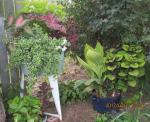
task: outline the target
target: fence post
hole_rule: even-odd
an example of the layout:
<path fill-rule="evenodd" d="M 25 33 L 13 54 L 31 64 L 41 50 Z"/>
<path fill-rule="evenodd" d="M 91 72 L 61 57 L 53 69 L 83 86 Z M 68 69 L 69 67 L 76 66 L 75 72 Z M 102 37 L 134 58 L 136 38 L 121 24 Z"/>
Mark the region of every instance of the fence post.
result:
<path fill-rule="evenodd" d="M 8 66 L 8 62 L 7 51 L 5 46 L 2 41 L 3 36 L 4 32 L 4 22 L 2 17 L 0 17 L 0 77 L 2 85 L 2 89 L 4 97 L 5 96 L 7 96 L 7 92 L 9 88 L 10 82 L 9 75 Z"/>

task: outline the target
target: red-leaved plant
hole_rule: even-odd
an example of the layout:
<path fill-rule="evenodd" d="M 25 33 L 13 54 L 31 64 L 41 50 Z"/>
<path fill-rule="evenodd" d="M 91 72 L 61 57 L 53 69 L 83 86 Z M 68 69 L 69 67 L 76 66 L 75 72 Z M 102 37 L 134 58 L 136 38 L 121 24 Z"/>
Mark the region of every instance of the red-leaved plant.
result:
<path fill-rule="evenodd" d="M 31 21 L 35 21 L 33 20 L 44 22 L 47 27 L 49 31 L 49 36 L 57 38 L 66 37 L 67 40 L 70 41 L 72 47 L 75 48 L 76 48 L 77 43 L 78 39 L 78 28 L 75 22 L 72 18 L 70 18 L 64 23 L 60 22 L 56 16 L 52 14 L 48 13 L 50 14 L 33 14 L 29 13 L 31 14 L 25 14 L 21 16 L 19 16 L 16 20 L 13 16 L 9 16 L 6 24 L 8 28 L 11 28 L 11 30 L 14 34 L 16 36 L 20 34 L 19 31 L 21 29 L 28 33 L 30 33 L 31 30 L 27 23 L 27 20 L 29 24 L 30 22 Z"/>
<path fill-rule="evenodd" d="M 54 15 L 49 13 L 49 14 L 44 15 L 34 14 L 27 14 L 27 18 L 29 18 L 31 20 L 36 20 L 43 21 L 50 30 L 55 30 L 51 32 L 50 36 L 58 38 L 60 38 L 64 36 L 68 39 L 66 40 L 69 40 L 73 48 L 76 48 L 76 46 L 78 39 L 78 33 L 77 35 L 78 31 L 77 33 L 78 28 L 75 22 L 72 18 L 69 18 L 67 22 L 65 23 L 60 22 Z"/>
<path fill-rule="evenodd" d="M 49 14 L 44 15 L 34 14 L 28 14 L 29 19 L 32 20 L 38 20 L 42 21 L 46 24 L 48 28 L 52 29 L 57 30 L 63 33 L 66 33 L 66 29 L 65 28 L 54 15 L 49 13 Z"/>
<path fill-rule="evenodd" d="M 69 40 L 73 48 L 77 48 L 77 42 L 79 38 L 78 31 L 78 27 L 73 18 L 69 18 L 67 22 L 66 23 L 66 28 L 67 32 L 66 30 L 66 36 L 67 40 Z"/>

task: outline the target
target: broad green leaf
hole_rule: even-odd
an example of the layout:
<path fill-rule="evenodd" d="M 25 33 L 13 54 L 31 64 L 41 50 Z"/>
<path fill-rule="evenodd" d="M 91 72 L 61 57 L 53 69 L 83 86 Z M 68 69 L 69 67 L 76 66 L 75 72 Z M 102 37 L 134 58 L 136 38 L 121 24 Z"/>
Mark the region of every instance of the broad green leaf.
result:
<path fill-rule="evenodd" d="M 93 50 L 94 52 L 94 48 L 87 44 L 86 44 L 84 49 L 84 53 L 85 57 L 88 51 L 89 50 Z"/>
<path fill-rule="evenodd" d="M 107 78 L 112 81 L 115 80 L 116 77 L 114 75 L 108 74 L 110 75 L 106 75 Z"/>
<path fill-rule="evenodd" d="M 20 110 L 21 113 L 27 113 L 28 111 L 28 109 L 24 107 L 23 106 Z"/>
<path fill-rule="evenodd" d="M 114 48 L 112 48 L 108 50 L 112 53 L 117 50 Z"/>
<path fill-rule="evenodd" d="M 102 58 L 104 55 L 104 51 L 102 45 L 98 42 L 96 45 L 95 49 L 100 55 Z"/>
<path fill-rule="evenodd" d="M 121 67 L 124 68 L 129 68 L 130 66 L 130 64 L 126 62 L 122 62 L 124 63 L 121 63 Z"/>
<path fill-rule="evenodd" d="M 100 75 L 102 75 L 102 70 L 99 69 L 101 69 L 101 65 L 97 65 L 93 62 L 89 60 L 88 62 L 88 66 L 91 68 L 91 72 L 95 73 L 97 76 Z"/>
<path fill-rule="evenodd" d="M 77 55 L 77 58 L 81 66 L 83 66 L 88 72 L 90 75 L 92 72 L 91 67 L 79 57 Z"/>
<path fill-rule="evenodd" d="M 123 81 L 119 80 L 116 85 L 116 88 L 123 91 L 124 92 L 128 91 L 127 90 L 127 87 Z"/>
<path fill-rule="evenodd" d="M 138 68 L 139 66 L 139 64 L 137 63 L 134 63 L 130 64 L 130 67 L 134 68 Z"/>
<path fill-rule="evenodd" d="M 112 66 L 107 66 L 107 70 L 112 71 L 114 71 L 116 69 L 116 65 Z"/>
<path fill-rule="evenodd" d="M 150 114 L 146 113 L 143 114 L 143 115 L 150 118 Z"/>
<path fill-rule="evenodd" d="M 91 50 L 88 50 L 87 53 L 86 57 L 85 57 L 88 64 L 88 61 L 91 61 L 96 64 L 103 64 L 104 62 L 104 58 L 99 56 L 101 55 L 95 51 Z"/>
<path fill-rule="evenodd" d="M 126 54 L 127 56 L 127 52 L 125 51 L 121 51 L 117 52 L 116 56 L 118 57 L 122 57 L 123 58 Z"/>
<path fill-rule="evenodd" d="M 91 86 L 86 87 L 83 91 L 84 92 L 91 92 L 94 88 Z"/>
<path fill-rule="evenodd" d="M 128 47 L 130 46 L 125 44 L 121 47 L 126 51 L 128 51 L 130 47 Z"/>
<path fill-rule="evenodd" d="M 146 62 L 144 60 L 142 61 L 139 63 L 138 62 L 139 67 L 143 67 L 144 66 Z"/>
<path fill-rule="evenodd" d="M 134 57 L 132 57 L 132 55 L 127 54 L 124 56 L 126 60 L 130 62 L 134 61 Z"/>
<path fill-rule="evenodd" d="M 129 74 L 129 75 L 137 77 L 140 73 L 139 70 L 132 70 L 134 71 L 130 71 Z"/>
<path fill-rule="evenodd" d="M 144 50 L 140 49 L 135 50 L 136 53 L 140 53 Z"/>
<path fill-rule="evenodd" d="M 87 86 L 91 85 L 95 80 L 93 79 L 91 79 L 86 81 L 83 83 Z"/>
<path fill-rule="evenodd" d="M 141 68 L 139 69 L 139 73 L 138 77 L 141 77 L 145 75 L 145 68 Z"/>
<path fill-rule="evenodd" d="M 22 119 L 21 114 L 15 114 L 14 117 L 14 122 L 21 122 L 21 117 Z"/>
<path fill-rule="evenodd" d="M 34 118 L 30 118 L 27 122 L 35 122 L 35 119 Z"/>
<path fill-rule="evenodd" d="M 87 81 L 85 80 L 77 80 L 74 85 L 74 87 L 75 89 L 82 85 Z"/>
<path fill-rule="evenodd" d="M 128 85 L 132 87 L 135 87 L 136 85 L 136 80 L 131 80 L 133 81 L 128 81 Z"/>
<path fill-rule="evenodd" d="M 121 77 L 125 77 L 127 74 L 124 72 L 122 71 L 117 74 Z"/>

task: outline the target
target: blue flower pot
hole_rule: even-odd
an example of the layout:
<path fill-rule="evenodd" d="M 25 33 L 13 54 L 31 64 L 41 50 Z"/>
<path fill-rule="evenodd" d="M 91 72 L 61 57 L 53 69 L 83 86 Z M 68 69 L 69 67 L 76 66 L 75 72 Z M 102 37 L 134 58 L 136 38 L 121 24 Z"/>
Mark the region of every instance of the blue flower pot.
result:
<path fill-rule="evenodd" d="M 111 107 L 107 106 L 109 105 L 113 105 L 111 106 L 119 104 L 121 101 L 121 95 L 115 97 L 109 98 L 102 98 L 98 97 L 95 95 L 92 96 L 92 101 L 93 109 L 97 111 L 97 112 L 104 113 L 111 112 L 115 110 L 116 111 L 119 109 L 116 107 L 117 108 L 113 107 L 115 108 Z"/>

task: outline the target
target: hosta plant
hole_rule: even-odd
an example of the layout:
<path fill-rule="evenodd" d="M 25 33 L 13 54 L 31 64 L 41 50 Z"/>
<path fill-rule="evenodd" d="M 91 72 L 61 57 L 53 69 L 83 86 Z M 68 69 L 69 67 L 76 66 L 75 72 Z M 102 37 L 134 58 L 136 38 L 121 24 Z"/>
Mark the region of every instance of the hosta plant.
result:
<path fill-rule="evenodd" d="M 139 81 L 139 77 L 140 79 L 143 75 L 144 77 L 145 72 L 144 68 L 145 64 L 145 56 L 144 51 L 142 47 L 142 46 L 134 44 L 129 45 L 127 44 L 123 44 L 120 50 L 112 49 L 108 50 L 106 53 L 106 60 L 107 68 L 106 79 L 112 83 L 114 88 L 119 89 L 123 91 L 127 91 L 127 88 L 130 87 L 136 87 Z"/>
<path fill-rule="evenodd" d="M 105 95 L 104 94 L 102 90 L 103 84 L 105 80 L 104 81 L 104 77 L 103 77 L 106 70 L 105 62 L 104 51 L 102 45 L 99 43 L 98 42 L 95 48 L 93 48 L 87 44 L 86 45 L 84 51 L 85 61 L 83 60 L 79 57 L 77 57 L 78 60 L 82 67 L 84 67 L 91 78 L 90 80 L 84 81 L 80 82 L 82 81 L 76 83 L 77 86 L 81 84 L 84 84 L 86 86 L 85 91 L 91 91 L 93 89 L 97 89 L 101 95 Z"/>
<path fill-rule="evenodd" d="M 9 113 L 13 115 L 13 122 L 40 122 L 40 113 L 41 115 L 40 109 L 41 105 L 40 101 L 36 98 L 30 96 L 26 96 L 22 98 L 16 97 L 13 99 L 8 101 L 9 109 L 8 108 Z"/>

